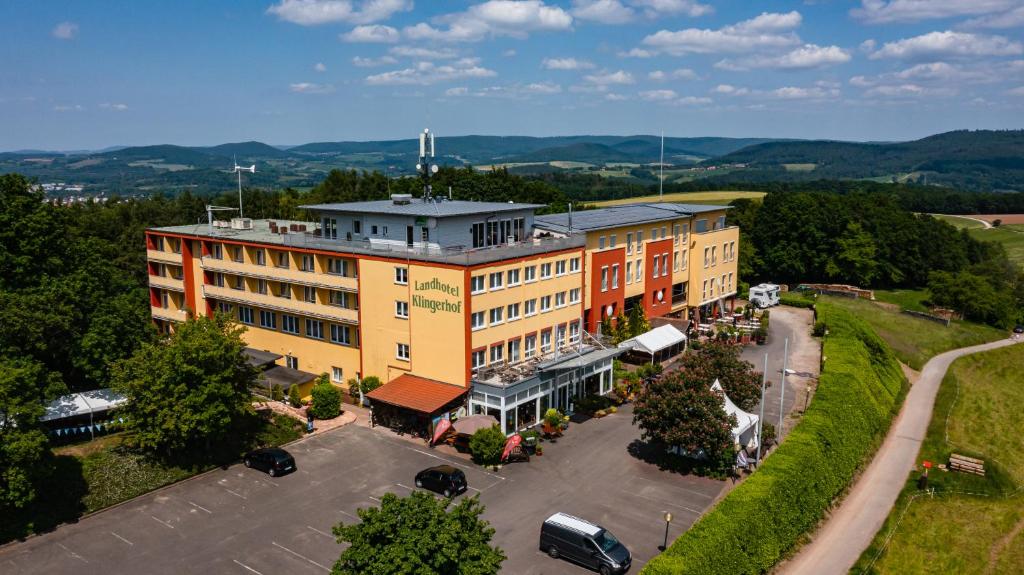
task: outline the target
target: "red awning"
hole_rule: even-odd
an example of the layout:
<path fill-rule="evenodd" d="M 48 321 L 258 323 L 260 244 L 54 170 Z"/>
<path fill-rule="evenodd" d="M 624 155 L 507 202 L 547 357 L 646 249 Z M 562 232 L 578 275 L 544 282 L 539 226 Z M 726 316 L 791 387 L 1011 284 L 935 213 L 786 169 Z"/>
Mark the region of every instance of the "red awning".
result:
<path fill-rule="evenodd" d="M 372 401 L 390 404 L 426 414 L 433 414 L 468 393 L 468 388 L 453 385 L 408 374 L 404 374 L 395 379 L 368 393 L 367 397 Z"/>

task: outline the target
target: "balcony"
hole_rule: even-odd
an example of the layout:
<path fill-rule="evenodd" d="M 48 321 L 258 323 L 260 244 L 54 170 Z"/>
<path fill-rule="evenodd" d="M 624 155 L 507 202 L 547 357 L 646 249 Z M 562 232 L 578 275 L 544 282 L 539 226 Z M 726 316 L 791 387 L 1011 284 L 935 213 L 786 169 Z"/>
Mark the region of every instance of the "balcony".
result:
<path fill-rule="evenodd" d="M 148 275 L 150 288 L 151 287 L 180 292 L 184 293 L 184 284 L 182 279 L 178 279 L 168 276 Z"/>
<path fill-rule="evenodd" d="M 228 259 L 219 259 L 206 256 L 201 258 L 201 265 L 204 270 L 254 278 L 285 282 L 294 284 L 354 292 L 358 290 L 358 278 L 315 272 L 305 272 L 290 268 L 280 268 L 270 263 L 263 266 L 253 264 L 241 263 Z"/>
<path fill-rule="evenodd" d="M 253 306 L 298 315 L 351 324 L 358 324 L 358 311 L 320 303 L 311 303 L 295 299 L 287 299 L 267 294 L 263 294 L 212 285 L 203 285 L 203 293 L 205 298 Z"/>
<path fill-rule="evenodd" d="M 186 310 L 180 309 L 163 308 L 156 306 L 151 306 L 151 314 L 154 319 L 159 319 L 176 322 L 184 322 L 187 318 Z"/>
<path fill-rule="evenodd" d="M 182 254 L 178 253 L 158 250 L 151 249 L 147 249 L 147 259 L 151 261 L 174 264 L 181 266 L 182 264 Z"/>

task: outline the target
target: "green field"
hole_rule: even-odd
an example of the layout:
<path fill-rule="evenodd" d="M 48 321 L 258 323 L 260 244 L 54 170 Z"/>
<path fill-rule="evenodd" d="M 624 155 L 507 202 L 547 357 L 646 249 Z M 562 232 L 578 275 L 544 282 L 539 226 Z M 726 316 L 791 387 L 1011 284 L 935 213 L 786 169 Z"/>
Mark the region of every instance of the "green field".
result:
<path fill-rule="evenodd" d="M 980 229 L 984 228 L 984 224 L 977 220 L 954 215 L 932 214 L 936 218 L 946 222 L 958 228 L 967 229 Z"/>
<path fill-rule="evenodd" d="M 817 164 L 811 163 L 788 163 L 782 165 L 786 171 L 801 172 L 807 172 L 812 171 L 817 168 Z"/>
<path fill-rule="evenodd" d="M 903 290 L 896 289 L 892 290 L 874 290 L 876 300 L 886 303 L 897 305 L 901 309 L 923 312 L 929 312 L 928 308 L 923 302 L 929 295 L 928 291 L 924 289 L 918 290 Z"/>
<path fill-rule="evenodd" d="M 1004 247 L 1010 260 L 1015 262 L 1019 267 L 1024 268 L 1024 224 L 1017 224 L 1011 225 L 1005 224 L 997 228 L 990 228 L 986 229 L 978 228 L 971 228 L 969 231 L 970 235 L 976 239 L 984 241 L 991 241 L 1001 243 Z"/>
<path fill-rule="evenodd" d="M 665 194 L 662 200 L 668 202 L 673 202 L 703 204 L 718 204 L 725 205 L 733 200 L 742 198 L 751 199 L 760 199 L 764 197 L 765 192 L 743 191 L 710 191 L 706 192 L 693 192 Z M 652 195 L 638 197 L 595 202 L 591 205 L 599 207 L 604 207 L 627 204 L 659 201 L 659 195 Z"/>
<path fill-rule="evenodd" d="M 1024 344 L 960 358 L 953 363 L 940 389 L 919 459 L 944 464 L 953 451 L 986 460 L 987 477 L 982 477 L 933 469 L 929 484 L 936 492 L 935 496 L 919 495 L 915 483 L 918 472 L 912 473 L 889 518 L 851 573 L 903 574 L 945 572 L 963 574 L 979 573 L 1012 574 L 1024 572 L 1024 496 L 1019 488 L 1024 484 L 1024 462 L 1018 456 L 1024 448 L 1016 407 L 1024 400 L 1024 388 L 1020 384 L 1019 369 L 1024 363 Z"/>
<path fill-rule="evenodd" d="M 939 353 L 952 349 L 974 345 L 1008 337 L 1006 332 L 989 326 L 960 321 L 953 321 L 948 328 L 942 324 L 904 314 L 867 300 L 824 296 L 825 300 L 851 311 L 868 322 L 878 335 L 886 341 L 900 360 L 915 369 L 920 370 L 928 359 Z"/>

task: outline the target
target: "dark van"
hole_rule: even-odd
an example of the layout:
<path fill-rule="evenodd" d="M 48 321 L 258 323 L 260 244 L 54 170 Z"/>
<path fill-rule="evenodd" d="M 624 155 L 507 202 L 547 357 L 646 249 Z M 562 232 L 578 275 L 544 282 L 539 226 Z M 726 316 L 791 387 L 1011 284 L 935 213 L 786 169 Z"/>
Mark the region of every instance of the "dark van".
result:
<path fill-rule="evenodd" d="M 626 572 L 631 564 L 631 556 L 628 550 L 609 532 L 600 526 L 564 513 L 555 513 L 544 521 L 542 525 L 540 539 L 540 550 L 547 553 L 552 558 L 562 557 L 598 571 L 603 575 L 621 574 Z"/>

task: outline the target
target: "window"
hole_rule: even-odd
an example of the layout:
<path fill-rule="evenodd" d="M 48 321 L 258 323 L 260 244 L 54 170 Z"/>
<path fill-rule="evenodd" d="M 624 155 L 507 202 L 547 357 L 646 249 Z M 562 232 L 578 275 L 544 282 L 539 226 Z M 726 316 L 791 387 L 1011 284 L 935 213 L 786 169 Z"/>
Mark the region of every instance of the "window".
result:
<path fill-rule="evenodd" d="M 659 257 L 655 254 L 652 259 L 652 279 L 657 279 L 659 276 Z"/>
<path fill-rule="evenodd" d="M 517 268 L 515 269 L 508 270 L 507 275 L 507 285 L 511 287 L 520 284 L 520 270 Z"/>
<path fill-rule="evenodd" d="M 394 283 L 401 285 L 408 285 L 408 269 L 405 267 L 395 267 L 394 270 L 395 274 L 395 278 Z"/>
<path fill-rule="evenodd" d="M 569 325 L 569 339 L 570 343 L 574 344 L 579 342 L 580 336 L 580 327 L 579 322 L 574 322 Z"/>
<path fill-rule="evenodd" d="M 483 275 L 479 276 L 471 276 L 471 293 L 477 294 L 478 293 L 483 293 L 485 290 L 485 279 Z"/>
<path fill-rule="evenodd" d="M 736 256 L 736 254 L 735 241 L 731 241 L 733 242 L 730 242 L 730 261 L 734 260 Z"/>
<path fill-rule="evenodd" d="M 652 242 L 658 240 L 658 228 L 652 228 L 651 231 L 651 238 Z"/>
<path fill-rule="evenodd" d="M 555 304 L 557 308 L 565 307 L 566 303 L 566 292 L 562 291 L 555 294 Z"/>
<path fill-rule="evenodd" d="M 541 279 L 547 279 L 551 277 L 551 263 L 543 263 L 540 267 L 540 273 Z"/>
<path fill-rule="evenodd" d="M 322 223 L 323 237 L 326 239 L 337 239 L 337 219 L 329 218 L 323 218 Z"/>
<path fill-rule="evenodd" d="M 409 361 L 410 359 L 410 347 L 408 344 L 398 343 L 396 346 L 396 358 L 400 360 Z"/>
<path fill-rule="evenodd" d="M 244 261 L 243 252 L 243 248 L 239 246 L 236 246 L 231 248 L 232 257 L 232 261 L 239 263 L 243 263 Z"/>
<path fill-rule="evenodd" d="M 232 313 L 233 308 L 232 304 L 225 302 L 218 302 L 218 309 L 221 313 L 225 313 L 229 314 Z M 169 305 L 169 296 L 167 292 L 163 292 L 162 296 L 163 302 L 163 307 L 168 309 Z"/>
<path fill-rule="evenodd" d="M 250 325 L 254 324 L 254 312 L 252 307 L 244 306 L 239 306 L 238 310 L 239 320 L 242 323 Z"/>
<path fill-rule="evenodd" d="M 288 368 L 298 370 L 299 363 L 297 358 L 289 355 L 290 356 L 286 356 L 286 365 Z"/>
<path fill-rule="evenodd" d="M 636 233 L 636 237 L 637 253 L 642 252 L 643 248 L 643 231 L 639 229 Z"/>
<path fill-rule="evenodd" d="M 529 358 L 533 357 L 536 353 L 536 335 L 530 335 L 526 336 L 524 344 L 524 357 Z"/>
<path fill-rule="evenodd" d="M 378 233 L 378 226 L 376 225 L 372 225 L 371 228 L 371 235 L 377 235 Z"/>
<path fill-rule="evenodd" d="M 471 314 L 471 329 L 476 330 L 486 327 L 485 318 L 485 313 L 481 311 L 479 312 L 475 312 Z"/>
<path fill-rule="evenodd" d="M 351 326 L 331 324 L 331 342 L 334 343 L 346 345 L 351 345 Z"/>
<path fill-rule="evenodd" d="M 490 363 L 495 364 L 502 363 L 504 350 L 502 344 L 491 345 L 490 352 Z"/>
<path fill-rule="evenodd" d="M 555 264 L 555 269 L 556 275 L 561 276 L 566 274 L 566 260 L 558 260 Z"/>
<path fill-rule="evenodd" d="M 580 303 L 581 288 L 574 288 L 569 291 L 569 304 L 576 304 Z"/>
<path fill-rule="evenodd" d="M 504 307 L 497 307 L 490 309 L 490 325 L 495 325 L 503 323 Z"/>
<path fill-rule="evenodd" d="M 276 314 L 273 312 L 264 310 L 260 310 L 260 327 L 271 329 L 276 329 Z"/>
<path fill-rule="evenodd" d="M 551 302 L 552 296 L 548 295 L 549 296 L 544 296 L 540 298 L 540 312 L 547 312 L 551 310 Z"/>
<path fill-rule="evenodd" d="M 682 238 L 684 242 L 687 241 L 687 238 L 689 234 L 689 223 L 684 223 L 682 226 Z"/>
<path fill-rule="evenodd" d="M 244 278 L 240 276 L 233 276 L 232 281 L 232 289 L 239 290 L 245 290 L 245 285 Z"/>
<path fill-rule="evenodd" d="M 670 274 L 669 269 L 669 256 L 667 252 L 661 254 L 661 268 L 662 276 L 667 276 Z"/>
<path fill-rule="evenodd" d="M 603 266 L 601 269 L 601 292 L 607 291 L 608 288 L 609 270 L 608 266 Z"/>
<path fill-rule="evenodd" d="M 291 287 L 289 283 L 283 282 L 278 282 L 278 291 L 277 296 L 281 298 L 290 299 L 291 297 Z"/>
<path fill-rule="evenodd" d="M 574 257 L 569 260 L 569 272 L 571 273 L 580 272 L 580 257 Z"/>
<path fill-rule="evenodd" d="M 673 271 L 680 271 L 680 253 L 678 250 L 673 252 Z"/>
<path fill-rule="evenodd" d="M 556 337 L 556 346 L 559 350 L 564 347 L 566 343 L 566 327 L 564 324 L 557 326 Z"/>
<path fill-rule="evenodd" d="M 344 381 L 343 373 L 343 369 L 340 367 L 332 366 L 331 381 L 336 383 L 340 383 Z"/>
<path fill-rule="evenodd" d="M 713 266 L 717 265 L 717 246 L 711 246 L 711 265 Z"/>
<path fill-rule="evenodd" d="M 282 331 L 289 333 L 295 334 L 299 333 L 298 317 L 290 315 L 282 314 Z"/>
<path fill-rule="evenodd" d="M 551 330 L 547 330 L 542 332 L 541 333 L 541 353 L 549 353 L 551 350 Z"/>
<path fill-rule="evenodd" d="M 667 226 L 662 226 L 660 236 L 663 240 L 667 238 Z"/>
<path fill-rule="evenodd" d="M 674 245 L 678 245 L 680 241 L 680 224 L 673 224 L 673 241 Z"/>
<path fill-rule="evenodd" d="M 709 247 L 705 247 L 704 252 L 704 268 L 710 267 L 709 266 L 710 260 L 710 249 Z"/>
<path fill-rule="evenodd" d="M 256 265 L 262 266 L 266 266 L 266 254 L 265 250 L 261 249 L 256 249 L 253 254 L 253 258 Z"/>
<path fill-rule="evenodd" d="M 154 250 L 159 251 L 165 251 L 164 237 L 160 236 L 152 236 L 151 235 L 154 247 Z"/>
<path fill-rule="evenodd" d="M 633 250 L 633 234 L 634 233 L 630 232 L 626 234 L 626 254 L 632 254 Z"/>
<path fill-rule="evenodd" d="M 708 299 L 707 297 L 707 293 L 708 281 L 704 279 L 703 283 L 702 292 L 702 301 L 704 301 Z"/>
<path fill-rule="evenodd" d="M 211 245 L 211 256 L 215 259 L 219 259 L 217 260 L 223 259 L 223 255 L 222 244 L 216 243 Z"/>
<path fill-rule="evenodd" d="M 611 285 L 612 289 L 617 289 L 619 286 L 619 272 L 620 268 L 619 264 L 614 264 L 611 269 Z"/>
<path fill-rule="evenodd" d="M 728 275 L 728 290 L 731 291 L 733 290 L 733 274 L 731 271 Z"/>
<path fill-rule="evenodd" d="M 604 236 L 600 236 L 598 242 L 598 249 L 604 249 L 606 244 L 606 237 Z"/>
<path fill-rule="evenodd" d="M 225 283 L 224 282 L 224 274 L 215 271 L 212 278 L 213 284 L 219 287 L 224 287 Z"/>
<path fill-rule="evenodd" d="M 303 286 L 303 301 L 311 303 L 316 303 L 317 300 L 316 295 L 316 288 L 309 286 Z"/>
<path fill-rule="evenodd" d="M 525 316 L 531 316 L 536 314 L 536 309 L 537 299 L 529 299 L 524 302 L 524 310 Z"/>
<path fill-rule="evenodd" d="M 707 231 L 707 220 L 705 219 L 696 220 L 694 229 L 695 233 L 703 233 Z"/>
<path fill-rule="evenodd" d="M 276 267 L 288 269 L 289 267 L 289 255 L 285 252 L 278 252 L 276 255 Z"/>
<path fill-rule="evenodd" d="M 353 220 L 352 225 L 352 229 L 354 234 L 360 234 L 362 233 L 361 228 L 361 220 Z"/>
<path fill-rule="evenodd" d="M 609 238 L 609 247 L 611 248 L 615 248 L 616 246 L 616 236 L 615 234 L 611 234 Z"/>
<path fill-rule="evenodd" d="M 401 318 L 409 318 L 409 305 L 407 301 L 395 301 L 395 316 Z"/>
<path fill-rule="evenodd" d="M 632 283 L 633 279 L 632 274 L 632 261 L 627 261 L 626 264 L 625 283 L 628 284 Z"/>
<path fill-rule="evenodd" d="M 682 251 L 681 249 L 681 270 L 686 270 L 687 268 L 687 249 L 683 249 Z"/>
<path fill-rule="evenodd" d="M 472 352 L 472 369 L 478 369 L 486 365 L 486 354 L 485 350 L 478 350 Z"/>
<path fill-rule="evenodd" d="M 482 222 L 472 223 L 471 231 L 472 239 L 472 244 L 474 248 L 486 247 L 485 224 Z"/>
<path fill-rule="evenodd" d="M 501 289 L 503 286 L 504 274 L 501 272 L 492 272 L 489 277 L 489 288 L 492 290 Z"/>
<path fill-rule="evenodd" d="M 642 260 L 638 258 L 635 262 L 635 280 L 633 281 L 640 282 L 642 279 Z"/>
<path fill-rule="evenodd" d="M 306 336 L 315 339 L 323 339 L 324 335 L 323 330 L 323 322 L 318 320 L 307 319 L 305 320 Z"/>
<path fill-rule="evenodd" d="M 335 306 L 347 309 L 349 308 L 347 295 L 343 292 L 335 290 L 331 290 L 328 292 L 329 296 L 329 304 Z"/>
<path fill-rule="evenodd" d="M 517 363 L 520 359 L 521 339 L 515 339 L 507 342 L 508 353 L 507 355 L 509 363 Z"/>
<path fill-rule="evenodd" d="M 524 282 L 531 282 L 536 280 L 536 266 L 528 266 L 524 268 Z"/>
<path fill-rule="evenodd" d="M 346 260 L 334 258 L 327 258 L 327 273 L 330 274 L 344 276 L 348 276 L 348 263 Z"/>
<path fill-rule="evenodd" d="M 507 306 L 507 317 L 508 321 L 512 321 L 517 320 L 521 318 L 520 311 L 520 303 L 514 303 Z"/>
<path fill-rule="evenodd" d="M 428 242 L 429 240 L 429 228 L 425 227 L 421 227 L 421 241 L 424 242 Z"/>
<path fill-rule="evenodd" d="M 717 219 L 717 229 L 721 229 L 725 228 L 725 224 L 726 218 L 723 214 L 723 216 L 719 216 Z"/>

